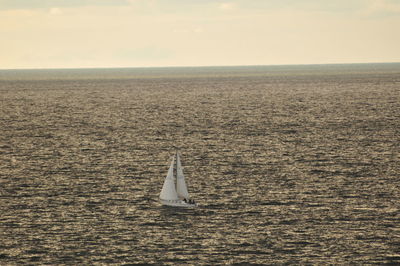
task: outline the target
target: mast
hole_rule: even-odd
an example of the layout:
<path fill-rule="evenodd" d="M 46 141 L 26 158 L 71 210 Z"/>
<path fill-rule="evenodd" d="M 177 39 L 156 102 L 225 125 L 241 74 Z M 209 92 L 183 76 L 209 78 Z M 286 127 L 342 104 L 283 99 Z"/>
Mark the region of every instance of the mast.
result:
<path fill-rule="evenodd" d="M 178 151 L 176 151 L 175 158 L 175 182 L 176 180 L 175 184 L 175 188 L 177 191 L 178 187 L 178 161 L 177 163 L 178 159 Z"/>

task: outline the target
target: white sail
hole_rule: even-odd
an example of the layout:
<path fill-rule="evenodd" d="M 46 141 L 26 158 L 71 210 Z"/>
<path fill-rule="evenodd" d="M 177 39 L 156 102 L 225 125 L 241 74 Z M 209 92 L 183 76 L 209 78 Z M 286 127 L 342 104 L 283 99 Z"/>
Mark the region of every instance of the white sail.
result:
<path fill-rule="evenodd" d="M 183 197 L 184 198 L 189 199 L 189 195 L 186 184 L 185 179 L 183 172 L 182 166 L 180 160 L 179 154 L 177 154 L 177 193 L 179 197 Z"/>
<path fill-rule="evenodd" d="M 165 200 L 176 200 L 178 199 L 178 195 L 176 189 L 175 190 L 174 173 L 174 157 L 173 159 L 170 166 L 167 176 L 165 179 L 160 195 L 160 199 Z"/>

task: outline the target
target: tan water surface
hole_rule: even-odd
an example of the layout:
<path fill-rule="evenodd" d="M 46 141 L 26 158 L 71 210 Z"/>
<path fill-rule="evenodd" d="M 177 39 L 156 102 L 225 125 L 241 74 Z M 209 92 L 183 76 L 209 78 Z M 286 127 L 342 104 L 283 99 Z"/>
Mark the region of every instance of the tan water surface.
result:
<path fill-rule="evenodd" d="M 179 264 L 208 265 L 241 263 L 266 264 L 369 264 L 400 263 L 400 64 L 357 65 L 215 68 L 190 68 L 152 69 L 0 71 L 0 265 L 38 264 L 69 264 L 82 265 L 105 264 Z M 198 209 L 184 210 L 162 207 L 157 200 L 172 156 L 176 149 L 180 149 L 190 194 L 201 205 Z"/>

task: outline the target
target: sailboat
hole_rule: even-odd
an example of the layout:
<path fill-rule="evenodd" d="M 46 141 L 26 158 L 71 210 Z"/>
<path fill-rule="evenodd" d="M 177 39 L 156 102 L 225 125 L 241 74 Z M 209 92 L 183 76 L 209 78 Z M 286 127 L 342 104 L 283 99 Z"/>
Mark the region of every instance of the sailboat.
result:
<path fill-rule="evenodd" d="M 197 203 L 190 199 L 181 163 L 179 153 L 176 153 L 173 157 L 166 177 L 160 194 L 160 201 L 162 205 L 178 207 L 196 207 Z"/>

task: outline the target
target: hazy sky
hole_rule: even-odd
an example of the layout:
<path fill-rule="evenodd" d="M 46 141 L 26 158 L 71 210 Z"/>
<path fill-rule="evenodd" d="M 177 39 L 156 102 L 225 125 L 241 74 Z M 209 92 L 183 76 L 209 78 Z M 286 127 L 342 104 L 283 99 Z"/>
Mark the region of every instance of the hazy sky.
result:
<path fill-rule="evenodd" d="M 301 64 L 326 63 L 388 62 L 400 62 L 400 0 L 233 0 L 229 1 L 207 0 L 0 0 L 0 69 L 22 68 L 122 67 L 165 66 L 242 65 Z"/>

